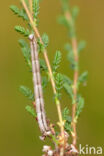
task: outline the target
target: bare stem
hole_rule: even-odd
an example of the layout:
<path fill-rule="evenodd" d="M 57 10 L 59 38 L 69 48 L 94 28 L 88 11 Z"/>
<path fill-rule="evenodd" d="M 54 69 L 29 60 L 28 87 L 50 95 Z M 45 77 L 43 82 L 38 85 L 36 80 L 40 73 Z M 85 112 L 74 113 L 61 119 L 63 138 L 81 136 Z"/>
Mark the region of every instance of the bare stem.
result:
<path fill-rule="evenodd" d="M 77 101 L 77 84 L 79 72 L 78 69 L 75 69 L 74 74 L 74 78 L 73 89 L 74 99 L 75 103 L 73 104 L 72 111 L 72 125 L 74 134 L 73 137 L 73 145 L 76 145 L 77 141 L 77 137 L 76 126 L 75 117 L 76 113 Z M 77 42 L 76 38 L 73 38 L 72 40 L 72 44 L 74 55 L 75 62 L 78 64 L 78 57 L 77 46 Z"/>
<path fill-rule="evenodd" d="M 30 21 L 30 23 L 37 37 L 38 38 L 39 38 L 41 43 L 43 44 L 43 42 L 39 32 L 32 18 L 31 13 L 30 13 L 26 4 L 24 0 L 21 0 L 23 6 L 27 14 Z M 48 57 L 46 48 L 43 53 L 45 60 L 46 63 L 48 68 L 50 78 L 54 94 L 58 93 L 56 91 L 56 89 L 55 84 L 52 71 Z M 62 117 L 61 108 L 60 101 L 57 99 L 56 103 L 58 114 L 60 125 L 61 133 L 64 139 L 64 126 Z"/>
<path fill-rule="evenodd" d="M 32 16 L 33 12 L 32 5 L 32 0 L 29 0 L 29 6 L 31 14 Z"/>
<path fill-rule="evenodd" d="M 73 145 L 76 145 L 77 141 L 77 137 L 76 124 L 75 119 L 77 104 L 77 87 L 78 77 L 79 73 L 78 68 L 75 68 L 74 72 L 74 76 L 73 80 L 74 78 L 73 87 L 74 101 L 74 103 L 72 107 L 72 124 L 73 132 L 72 136 L 73 142 L 72 140 Z M 77 40 L 74 36 L 71 40 L 72 42 L 72 46 L 74 55 L 74 59 L 77 66 L 79 61 L 78 55 L 77 44 Z M 70 13 L 68 10 L 65 14 L 66 19 L 70 22 L 71 22 L 72 18 Z"/>

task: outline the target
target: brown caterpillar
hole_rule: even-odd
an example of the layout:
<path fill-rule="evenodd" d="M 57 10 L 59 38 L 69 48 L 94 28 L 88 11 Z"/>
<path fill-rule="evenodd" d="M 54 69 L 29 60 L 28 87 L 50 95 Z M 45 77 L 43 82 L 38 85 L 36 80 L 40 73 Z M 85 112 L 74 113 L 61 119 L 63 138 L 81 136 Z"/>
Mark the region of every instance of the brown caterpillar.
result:
<path fill-rule="evenodd" d="M 37 118 L 40 130 L 42 132 L 43 136 L 46 136 L 51 134 L 51 130 L 50 132 L 48 125 L 47 124 L 45 112 L 44 107 L 44 103 L 43 94 L 41 80 L 40 70 L 40 66 L 38 57 L 38 53 L 37 44 L 34 34 L 30 34 L 32 35 L 29 35 L 30 42 L 31 52 L 32 69 L 33 76 L 34 92 L 36 107 Z"/>

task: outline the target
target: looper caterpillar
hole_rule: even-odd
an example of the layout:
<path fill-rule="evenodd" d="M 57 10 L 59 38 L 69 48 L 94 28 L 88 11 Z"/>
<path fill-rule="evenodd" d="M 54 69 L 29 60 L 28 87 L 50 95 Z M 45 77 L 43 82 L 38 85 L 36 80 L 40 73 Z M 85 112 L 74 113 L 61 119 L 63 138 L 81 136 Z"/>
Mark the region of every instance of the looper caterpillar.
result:
<path fill-rule="evenodd" d="M 37 117 L 40 130 L 42 132 L 43 136 L 46 136 L 50 134 L 51 133 L 47 124 L 45 112 L 44 107 L 44 103 L 43 94 L 41 82 L 40 69 L 39 61 L 38 57 L 38 53 L 36 40 L 34 34 L 30 34 L 32 35 L 29 35 L 30 42 L 31 52 L 32 68 L 33 78 L 34 88 L 34 92 L 36 107 Z"/>

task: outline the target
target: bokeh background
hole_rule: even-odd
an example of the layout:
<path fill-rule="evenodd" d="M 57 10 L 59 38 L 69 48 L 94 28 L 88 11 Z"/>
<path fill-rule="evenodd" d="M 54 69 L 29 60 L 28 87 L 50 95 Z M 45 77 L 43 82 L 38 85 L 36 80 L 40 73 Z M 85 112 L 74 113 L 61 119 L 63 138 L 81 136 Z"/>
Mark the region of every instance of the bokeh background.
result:
<path fill-rule="evenodd" d="M 17 40 L 21 37 L 14 30 L 14 26 L 23 22 L 15 16 L 13 14 L 9 9 L 10 4 L 19 4 L 19 0 L 8 0 L 4 1 L 1 1 L 0 10 L 0 76 L 0 156 L 18 156 L 41 155 L 42 144 L 39 138 L 40 133 L 37 125 L 33 118 L 25 111 L 25 107 L 29 102 L 24 96 L 19 93 L 18 88 L 20 84 L 26 85 L 32 88 L 32 81 L 31 76 L 25 63 L 19 46 Z M 104 146 L 104 92 L 104 0 L 71 0 L 72 5 L 78 5 L 80 8 L 80 13 L 77 22 L 77 28 L 78 40 L 83 39 L 87 40 L 87 45 L 86 49 L 82 53 L 80 59 L 80 71 L 88 70 L 89 74 L 87 87 L 81 88 L 80 91 L 85 98 L 85 107 L 78 124 L 78 142 L 83 145 L 87 144 L 91 146 L 102 146 L 104 150 Z M 66 29 L 62 26 L 58 25 L 56 20 L 60 12 L 60 2 L 55 0 L 45 0 L 41 2 L 40 20 L 40 24 L 39 28 L 41 33 L 45 32 L 49 35 L 50 41 L 48 52 L 49 57 L 50 61 L 52 61 L 54 54 L 57 49 L 61 49 L 63 58 L 60 71 L 61 71 L 72 77 L 72 73 L 69 67 L 69 64 L 66 58 L 66 53 L 64 50 L 64 43 L 68 41 L 67 33 Z M 45 103 L 48 117 L 50 117 L 53 122 L 57 120 L 57 113 L 55 105 L 53 101 L 51 86 L 45 92 Z M 69 100 L 65 93 L 63 93 L 62 103 L 62 107 L 69 105 Z"/>

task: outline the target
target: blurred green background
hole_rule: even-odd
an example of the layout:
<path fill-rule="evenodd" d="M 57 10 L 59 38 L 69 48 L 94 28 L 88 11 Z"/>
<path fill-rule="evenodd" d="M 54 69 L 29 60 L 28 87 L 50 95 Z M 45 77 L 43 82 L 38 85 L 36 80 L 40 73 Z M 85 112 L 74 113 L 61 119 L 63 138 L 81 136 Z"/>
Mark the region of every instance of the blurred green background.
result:
<path fill-rule="evenodd" d="M 17 40 L 21 37 L 14 30 L 14 26 L 18 23 L 22 25 L 23 21 L 14 16 L 12 12 L 8 9 L 11 4 L 19 4 L 19 0 L 7 0 L 5 1 L 1 1 L 0 10 L 0 52 L 1 50 L 0 57 L 0 156 L 18 156 L 41 155 L 42 144 L 39 138 L 40 133 L 37 125 L 33 118 L 25 111 L 25 107 L 28 103 L 28 100 L 24 96 L 19 93 L 18 88 L 20 84 L 26 85 L 32 88 L 32 81 L 31 76 L 25 63 L 19 46 Z M 78 40 L 83 39 L 87 40 L 87 45 L 86 49 L 82 53 L 80 59 L 80 68 L 81 72 L 88 70 L 89 74 L 88 83 L 87 87 L 81 88 L 80 91 L 85 98 L 85 107 L 78 124 L 78 143 L 81 143 L 83 145 L 87 144 L 93 146 L 103 146 L 104 142 L 104 74 L 103 70 L 104 64 L 104 0 L 71 0 L 72 5 L 78 5 L 80 8 L 80 13 L 77 22 L 77 28 Z M 61 49 L 63 58 L 61 66 L 61 71 L 72 77 L 72 73 L 69 67 L 69 64 L 66 58 L 66 53 L 64 50 L 64 43 L 68 41 L 67 33 L 66 29 L 62 26 L 58 25 L 56 21 L 57 18 L 60 13 L 60 5 L 59 0 L 44 0 L 41 2 L 40 19 L 40 24 L 39 28 L 41 33 L 46 32 L 50 38 L 50 42 L 48 50 L 49 59 L 52 61 L 54 54 L 57 49 Z M 55 105 L 53 101 L 51 86 L 45 92 L 45 103 L 47 112 L 47 116 L 53 121 L 57 121 L 57 113 Z M 63 92 L 63 97 L 61 102 L 63 107 L 69 105 L 69 100 L 67 95 Z"/>

